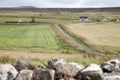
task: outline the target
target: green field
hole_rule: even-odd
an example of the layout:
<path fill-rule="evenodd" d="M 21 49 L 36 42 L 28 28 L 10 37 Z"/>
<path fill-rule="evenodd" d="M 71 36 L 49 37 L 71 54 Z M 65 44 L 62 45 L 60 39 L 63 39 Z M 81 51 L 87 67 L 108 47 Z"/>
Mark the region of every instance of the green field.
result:
<path fill-rule="evenodd" d="M 56 41 L 49 28 L 48 25 L 0 25 L 0 47 L 2 48 L 6 47 L 7 49 L 8 47 L 12 48 L 10 47 L 15 48 L 13 47 L 18 48 L 58 48 L 58 46 Z"/>
<path fill-rule="evenodd" d="M 36 63 L 38 62 L 38 64 L 42 63 L 46 63 L 46 61 L 54 58 L 59 57 L 71 62 L 76 62 L 84 64 L 95 63 L 99 63 L 99 65 L 102 61 L 119 58 L 120 60 L 120 36 L 119 38 L 120 32 L 120 23 L 113 23 L 115 22 L 105 23 L 101 22 L 95 23 L 83 23 L 73 22 L 69 20 L 72 18 L 79 19 L 80 16 L 88 16 L 89 19 L 95 20 L 95 21 L 103 18 L 104 17 L 108 18 L 111 22 L 112 19 L 120 18 L 120 12 L 85 12 L 73 13 L 65 12 L 65 13 L 61 15 L 56 12 L 56 13 L 35 12 L 15 11 L 9 11 L 3 12 L 1 10 L 0 15 L 0 57 L 0 63 L 6 61 L 6 56 L 8 57 L 7 61 L 13 60 L 24 59 L 29 60 Z M 70 44 L 68 39 L 55 28 L 50 26 L 52 22 L 53 25 L 53 23 L 63 25 L 62 27 L 70 34 L 76 39 L 81 41 L 84 42 L 91 47 L 96 48 L 94 49 L 105 53 L 109 53 L 107 54 L 103 54 L 99 56 L 92 54 L 88 54 L 81 50 L 77 49 L 80 48 L 71 43 Z M 33 16 L 34 16 L 35 20 L 36 23 L 33 24 L 29 22 L 31 21 Z M 21 19 L 23 23 L 5 23 L 8 22 L 17 22 Z M 117 54 L 116 57 L 113 53 Z M 26 53 L 30 53 L 29 55 Z"/>

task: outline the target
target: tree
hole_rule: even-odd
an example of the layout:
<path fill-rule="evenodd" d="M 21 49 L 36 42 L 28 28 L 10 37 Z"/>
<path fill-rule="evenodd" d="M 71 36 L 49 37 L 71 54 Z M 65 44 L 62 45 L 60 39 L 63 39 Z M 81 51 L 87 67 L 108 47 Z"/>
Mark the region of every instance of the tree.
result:
<path fill-rule="evenodd" d="M 35 17 L 33 16 L 30 18 L 32 19 L 31 23 L 35 23 Z"/>

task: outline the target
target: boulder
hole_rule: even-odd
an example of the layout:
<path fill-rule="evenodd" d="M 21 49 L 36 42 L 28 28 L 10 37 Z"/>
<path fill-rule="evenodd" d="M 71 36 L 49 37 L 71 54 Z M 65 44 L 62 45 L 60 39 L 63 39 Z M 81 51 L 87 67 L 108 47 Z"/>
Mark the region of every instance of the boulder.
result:
<path fill-rule="evenodd" d="M 117 59 L 113 60 L 111 60 L 103 63 L 101 66 L 101 67 L 103 70 L 103 72 L 107 72 L 108 73 L 114 71 L 120 71 L 120 61 Z"/>
<path fill-rule="evenodd" d="M 99 65 L 95 64 L 91 64 L 87 66 L 76 75 L 76 78 L 80 80 L 102 80 L 102 74 L 103 74 L 102 70 Z"/>
<path fill-rule="evenodd" d="M 51 69 L 43 69 L 39 67 L 40 68 L 37 68 L 34 72 L 32 80 L 54 80 L 55 71 Z"/>
<path fill-rule="evenodd" d="M 69 80 L 75 80 L 77 79 L 69 78 L 71 79 L 66 79 Z M 61 80 L 67 80 L 65 79 L 58 79 Z"/>
<path fill-rule="evenodd" d="M 0 80 L 14 80 L 18 73 L 16 69 L 10 64 L 1 64 L 0 67 Z"/>
<path fill-rule="evenodd" d="M 55 69 L 58 74 L 60 74 L 68 76 L 72 76 L 72 77 L 76 76 L 77 73 L 84 68 L 83 66 L 76 63 L 68 63 L 64 64 L 59 64 L 55 65 Z"/>
<path fill-rule="evenodd" d="M 48 61 L 48 68 L 52 69 L 55 68 L 55 65 L 60 64 L 65 64 L 67 62 L 63 59 L 57 58 L 53 59 Z"/>
<path fill-rule="evenodd" d="M 119 72 L 115 72 L 113 73 L 105 73 L 103 77 L 103 80 L 120 80 L 120 73 Z"/>
<path fill-rule="evenodd" d="M 76 75 L 80 70 L 84 68 L 83 66 L 73 62 L 69 63 L 65 63 L 67 62 L 63 59 L 60 59 L 56 58 L 58 59 L 53 59 L 53 60 L 48 62 L 48 64 L 49 68 L 54 69 L 56 71 L 56 75 L 57 75 L 59 79 L 64 78 L 65 80 L 65 77 L 72 77 L 76 76 Z"/>
<path fill-rule="evenodd" d="M 15 65 L 14 65 L 17 70 L 20 71 L 24 69 L 34 70 L 32 69 L 34 69 L 34 65 L 33 65 L 30 63 L 26 61 L 22 60 L 17 60 L 19 61 L 16 61 Z"/>
<path fill-rule="evenodd" d="M 74 62 L 66 64 L 65 63 L 66 68 L 68 68 L 72 76 L 76 76 L 77 73 L 84 68 L 84 66 Z"/>
<path fill-rule="evenodd" d="M 38 68 L 45 69 L 46 68 L 45 65 L 41 64 L 36 67 Z"/>
<path fill-rule="evenodd" d="M 32 79 L 33 71 L 29 70 L 21 70 L 19 73 L 19 74 L 16 78 L 15 80 L 31 80 Z"/>
<path fill-rule="evenodd" d="M 7 76 L 8 76 L 7 72 L 3 71 L 0 70 L 0 80 L 7 80 Z"/>

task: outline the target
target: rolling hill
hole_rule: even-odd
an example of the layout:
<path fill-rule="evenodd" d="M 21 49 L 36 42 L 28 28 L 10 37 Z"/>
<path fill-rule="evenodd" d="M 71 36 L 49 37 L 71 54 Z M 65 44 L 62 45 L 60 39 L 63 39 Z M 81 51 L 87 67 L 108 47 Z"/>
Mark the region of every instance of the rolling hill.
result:
<path fill-rule="evenodd" d="M 42 12 L 120 12 L 120 7 L 110 7 L 96 8 L 38 8 L 31 6 L 22 6 L 18 7 L 6 8 L 0 8 L 0 11 L 29 11 Z"/>

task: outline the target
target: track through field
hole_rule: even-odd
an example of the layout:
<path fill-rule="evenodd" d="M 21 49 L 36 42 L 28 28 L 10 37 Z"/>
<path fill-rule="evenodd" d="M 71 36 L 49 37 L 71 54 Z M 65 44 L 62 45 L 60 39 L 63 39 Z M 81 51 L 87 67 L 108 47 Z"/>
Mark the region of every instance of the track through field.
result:
<path fill-rule="evenodd" d="M 83 42 L 77 41 L 74 37 L 70 35 L 61 28 L 59 24 L 54 24 L 55 28 L 60 32 L 61 32 L 61 35 L 63 35 L 69 40 L 73 43 L 79 48 L 83 48 L 84 51 L 88 53 L 92 53 L 99 54 L 101 53 L 93 49 L 88 46 L 84 45 Z"/>

